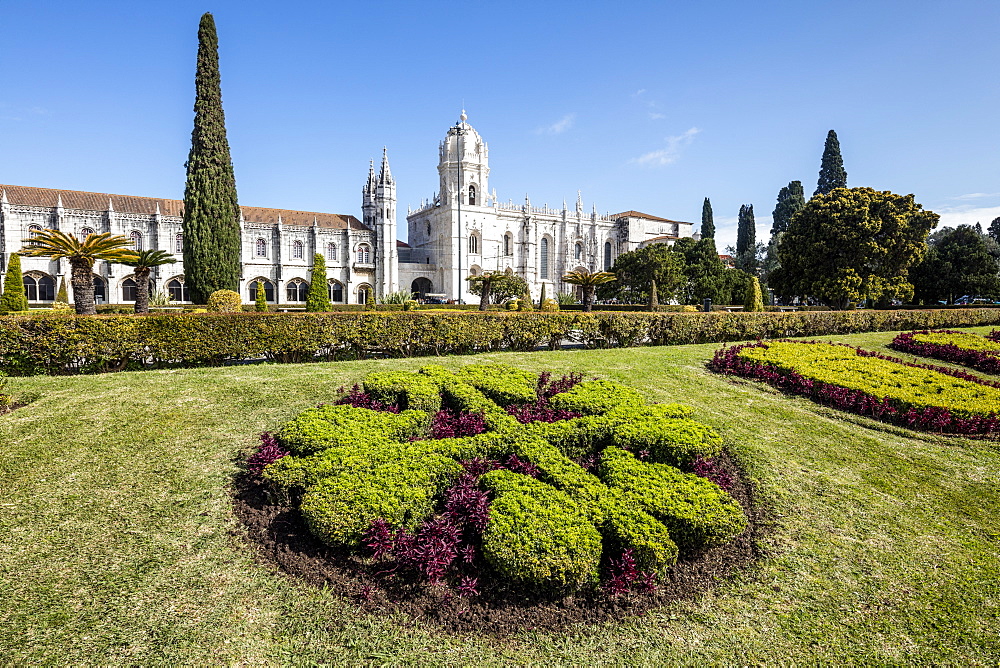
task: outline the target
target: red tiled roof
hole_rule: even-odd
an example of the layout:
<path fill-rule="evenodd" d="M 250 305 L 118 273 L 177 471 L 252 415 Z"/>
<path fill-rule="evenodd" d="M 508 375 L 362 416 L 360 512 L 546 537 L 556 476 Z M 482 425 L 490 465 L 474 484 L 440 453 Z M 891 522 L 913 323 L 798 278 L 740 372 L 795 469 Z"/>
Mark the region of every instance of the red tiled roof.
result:
<path fill-rule="evenodd" d="M 116 212 L 151 215 L 156 212 L 157 204 L 162 215 L 178 217 L 183 216 L 183 201 L 179 200 L 42 188 L 0 184 L 0 191 L 4 191 L 9 203 L 26 206 L 55 207 L 60 198 L 64 208 L 100 211 L 107 211 L 109 199 Z M 326 228 L 368 230 L 359 219 L 349 214 L 337 214 L 257 207 L 241 206 L 245 221 L 255 223 L 277 223 L 279 215 L 284 224 L 310 226 L 315 222 L 318 226 Z"/>
<path fill-rule="evenodd" d="M 406 242 L 397 239 L 396 244 L 397 248 L 410 248 L 410 245 Z"/>

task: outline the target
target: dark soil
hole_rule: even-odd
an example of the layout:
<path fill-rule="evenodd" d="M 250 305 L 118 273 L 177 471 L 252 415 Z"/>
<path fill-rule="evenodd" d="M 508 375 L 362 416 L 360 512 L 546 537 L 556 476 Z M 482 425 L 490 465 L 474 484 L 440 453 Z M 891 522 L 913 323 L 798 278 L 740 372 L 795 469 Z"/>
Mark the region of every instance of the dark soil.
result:
<path fill-rule="evenodd" d="M 479 595 L 471 598 L 459 597 L 452 589 L 411 583 L 409 577 L 384 574 L 384 564 L 371 564 L 356 555 L 324 545 L 312 536 L 295 508 L 276 504 L 269 498 L 268 489 L 259 479 L 244 474 L 234 484 L 234 512 L 246 528 L 245 536 L 253 545 L 259 560 L 312 585 L 329 587 L 357 603 L 362 611 L 374 614 L 403 611 L 416 621 L 448 633 L 469 633 L 501 635 L 527 630 L 561 630 L 578 623 L 595 623 L 643 613 L 677 599 L 690 598 L 712 587 L 717 581 L 753 563 L 761 555 L 759 545 L 766 522 L 753 500 L 753 494 L 731 458 L 725 454 L 717 460 L 735 479 L 730 493 L 741 503 L 750 520 L 750 528 L 730 543 L 677 561 L 653 593 L 630 593 L 613 597 L 600 590 L 556 600 L 543 594 L 512 587 L 498 578 L 483 577 Z"/>

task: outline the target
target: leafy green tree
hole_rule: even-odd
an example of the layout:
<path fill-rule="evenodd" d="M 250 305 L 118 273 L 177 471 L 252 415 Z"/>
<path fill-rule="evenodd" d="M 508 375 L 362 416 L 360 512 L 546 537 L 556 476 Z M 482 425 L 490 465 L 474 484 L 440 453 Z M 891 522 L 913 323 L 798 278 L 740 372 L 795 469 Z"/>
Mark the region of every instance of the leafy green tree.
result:
<path fill-rule="evenodd" d="M 218 40 L 212 13 L 206 13 L 200 18 L 199 43 L 195 83 L 196 97 L 194 108 L 195 116 L 191 148 L 187 163 L 187 176 L 184 199 L 183 232 L 184 236 L 183 255 L 185 279 L 195 303 L 205 303 L 213 292 L 224 289 L 238 290 L 240 274 L 240 212 L 222 105 L 218 55 Z"/>
<path fill-rule="evenodd" d="M 778 251 L 781 264 L 780 284 L 772 284 L 781 295 L 810 295 L 837 309 L 845 309 L 850 302 L 871 299 L 883 304 L 894 298 L 905 300 L 911 298 L 913 287 L 908 281 L 909 269 L 923 258 L 928 232 L 937 225 L 939 214 L 924 210 L 911 195 L 903 196 L 868 188 L 837 188 L 828 194 L 815 196 L 792 220 L 788 229 L 782 236 Z"/>
<path fill-rule="evenodd" d="M 847 188 L 847 174 L 845 170 L 840 148 L 839 140 L 835 131 L 831 129 L 828 133 L 821 162 L 817 188 L 813 195 L 827 194 L 836 188 Z"/>
<path fill-rule="evenodd" d="M 747 284 L 743 302 L 744 306 L 744 311 L 753 312 L 762 312 L 764 308 L 761 286 L 757 277 L 751 276 Z"/>
<path fill-rule="evenodd" d="M 715 244 L 714 238 L 704 238 L 699 241 L 689 238 L 678 239 L 672 247 L 673 252 L 681 254 L 684 259 L 684 272 L 686 279 L 686 284 L 682 293 L 684 303 L 701 304 L 705 298 L 719 304 L 723 286 L 724 274 L 727 270 L 720 259 Z"/>
<path fill-rule="evenodd" d="M 323 254 L 317 253 L 314 256 L 314 261 L 310 276 L 310 282 L 306 302 L 306 312 L 321 312 L 330 310 L 331 305 L 329 298 L 325 260 Z"/>
<path fill-rule="evenodd" d="M 664 244 L 652 244 L 637 250 L 624 253 L 617 258 L 611 271 L 617 278 L 616 282 L 600 286 L 596 295 L 602 299 L 616 298 L 626 303 L 641 304 L 648 304 L 651 281 L 655 280 L 658 300 L 662 304 L 683 297 L 687 281 L 684 271 L 685 264 L 683 254 L 672 251 L 671 247 Z"/>
<path fill-rule="evenodd" d="M 55 301 L 67 304 L 69 303 L 69 299 L 68 292 L 64 276 L 60 278 L 59 286 L 58 288 Z"/>
<path fill-rule="evenodd" d="M 998 218 L 993 219 L 986 231 L 987 235 L 995 241 L 1000 242 L 1000 217 L 996 217 Z"/>
<path fill-rule="evenodd" d="M 967 225 L 961 225 L 955 228 L 944 228 L 933 233 L 927 239 L 928 250 L 921 262 L 910 269 L 910 280 L 914 286 L 914 299 L 929 304 L 944 300 L 952 304 L 957 297 L 968 295 L 995 298 L 1000 296 L 1000 280 L 997 275 L 1000 268 L 995 257 L 990 254 L 986 239 L 973 228 Z"/>
<path fill-rule="evenodd" d="M 803 187 L 801 181 L 791 181 L 788 185 L 782 188 L 779 192 L 776 206 L 773 212 L 773 222 L 771 230 L 771 238 L 786 231 L 793 215 L 804 207 L 806 203 Z"/>
<path fill-rule="evenodd" d="M 147 314 L 149 310 L 150 293 L 149 288 L 149 279 L 152 268 L 177 262 L 173 255 L 161 250 L 145 250 L 136 252 L 133 259 L 123 261 L 122 263 L 134 268 L 134 279 L 136 283 L 136 300 L 134 306 L 134 312 L 138 314 Z"/>
<path fill-rule="evenodd" d="M 469 289 L 471 293 L 481 297 L 479 310 L 487 310 L 492 300 L 497 304 L 513 297 L 518 297 L 528 292 L 527 282 L 508 268 L 504 271 L 484 272 L 476 276 L 470 276 L 466 279 L 469 283 Z"/>
<path fill-rule="evenodd" d="M 14 252 L 10 257 L 4 279 L 3 292 L 0 296 L 0 313 L 5 313 L 28 310 L 28 303 L 25 293 L 20 256 Z"/>
<path fill-rule="evenodd" d="M 747 290 L 747 286 L 752 277 L 751 275 L 737 268 L 725 269 L 720 286 L 718 303 L 732 305 L 742 304 Z"/>
<path fill-rule="evenodd" d="M 76 313 L 82 315 L 96 315 L 96 307 L 94 299 L 93 265 L 100 260 L 121 263 L 134 260 L 137 254 L 131 248 L 131 241 L 121 235 L 113 235 L 109 233 L 91 234 L 82 242 L 73 235 L 56 230 L 47 229 L 37 233 L 26 241 L 26 246 L 20 251 L 22 255 L 36 257 L 48 257 L 54 260 L 66 258 L 71 265 L 71 279 Z"/>
<path fill-rule="evenodd" d="M 613 282 L 617 280 L 617 276 L 612 272 L 599 271 L 595 272 L 584 270 L 570 272 L 563 276 L 562 280 L 567 283 L 579 286 L 583 291 L 583 312 L 591 312 L 596 287 Z"/>
<path fill-rule="evenodd" d="M 705 197 L 703 204 L 701 226 L 700 232 L 702 239 L 711 238 L 715 238 L 715 228 L 711 203 L 709 198 Z"/>
<path fill-rule="evenodd" d="M 269 310 L 266 298 L 266 292 L 262 281 L 257 281 L 256 285 L 255 304 L 255 310 L 258 312 L 266 312 Z"/>

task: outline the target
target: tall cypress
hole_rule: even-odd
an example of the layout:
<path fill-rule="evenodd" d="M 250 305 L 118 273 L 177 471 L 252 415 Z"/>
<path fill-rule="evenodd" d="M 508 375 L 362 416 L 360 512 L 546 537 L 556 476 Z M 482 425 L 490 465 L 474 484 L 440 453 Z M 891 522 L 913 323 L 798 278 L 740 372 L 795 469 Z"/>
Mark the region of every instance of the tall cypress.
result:
<path fill-rule="evenodd" d="M 835 188 L 847 188 L 847 175 L 841 154 L 839 141 L 835 131 L 830 129 L 827 136 L 821 163 L 817 188 L 813 195 L 826 194 Z"/>
<path fill-rule="evenodd" d="M 738 219 L 737 240 L 736 252 L 739 257 L 749 251 L 755 251 L 756 242 L 755 233 L 755 223 L 753 209 L 753 204 L 741 206 Z"/>
<path fill-rule="evenodd" d="M 225 128 L 218 59 L 218 41 L 212 13 L 205 13 L 201 18 L 195 83 L 196 91 L 194 128 L 192 134 L 192 143 L 187 164 L 187 176 L 184 199 L 183 231 L 184 235 L 183 256 L 185 282 L 190 288 L 192 301 L 205 304 L 212 292 L 223 289 L 238 291 L 240 274 L 240 248 L 241 240 L 240 217 L 234 173 Z"/>
<path fill-rule="evenodd" d="M 773 212 L 773 224 L 771 230 L 772 239 L 786 230 L 793 215 L 805 206 L 804 189 L 801 181 L 793 181 L 780 190 L 777 199 L 777 204 Z"/>
<path fill-rule="evenodd" d="M 314 256 L 314 262 L 310 277 L 310 282 L 307 294 L 306 307 L 306 311 L 317 312 L 328 311 L 330 306 L 326 268 L 324 256 L 317 252 Z"/>
<path fill-rule="evenodd" d="M 715 237 L 715 228 L 711 203 L 708 197 L 706 197 L 703 203 L 701 229 L 701 238 L 703 239 Z"/>

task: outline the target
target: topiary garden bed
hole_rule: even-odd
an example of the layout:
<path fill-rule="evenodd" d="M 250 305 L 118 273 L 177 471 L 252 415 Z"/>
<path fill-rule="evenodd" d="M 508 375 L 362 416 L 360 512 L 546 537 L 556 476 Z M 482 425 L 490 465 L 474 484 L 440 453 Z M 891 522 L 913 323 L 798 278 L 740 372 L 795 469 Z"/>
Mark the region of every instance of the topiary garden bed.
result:
<path fill-rule="evenodd" d="M 980 371 L 992 374 L 1000 374 L 1000 330 L 992 330 L 987 336 L 981 336 L 967 332 L 948 330 L 924 330 L 900 333 L 889 345 L 890 348 L 915 355 L 933 358 L 970 367 Z"/>
<path fill-rule="evenodd" d="M 425 366 L 417 373 L 377 372 L 329 404 L 306 410 L 272 434 L 265 434 L 237 487 L 237 510 L 267 560 L 314 583 L 330 585 L 368 609 L 398 609 L 456 630 L 509 631 L 525 628 L 550 628 L 645 609 L 701 589 L 755 555 L 751 497 L 716 431 L 692 419 L 692 409 L 679 404 L 647 405 L 640 393 L 618 384 L 572 374 L 556 380 L 501 365 L 467 365 L 454 374 L 440 366 Z"/>

